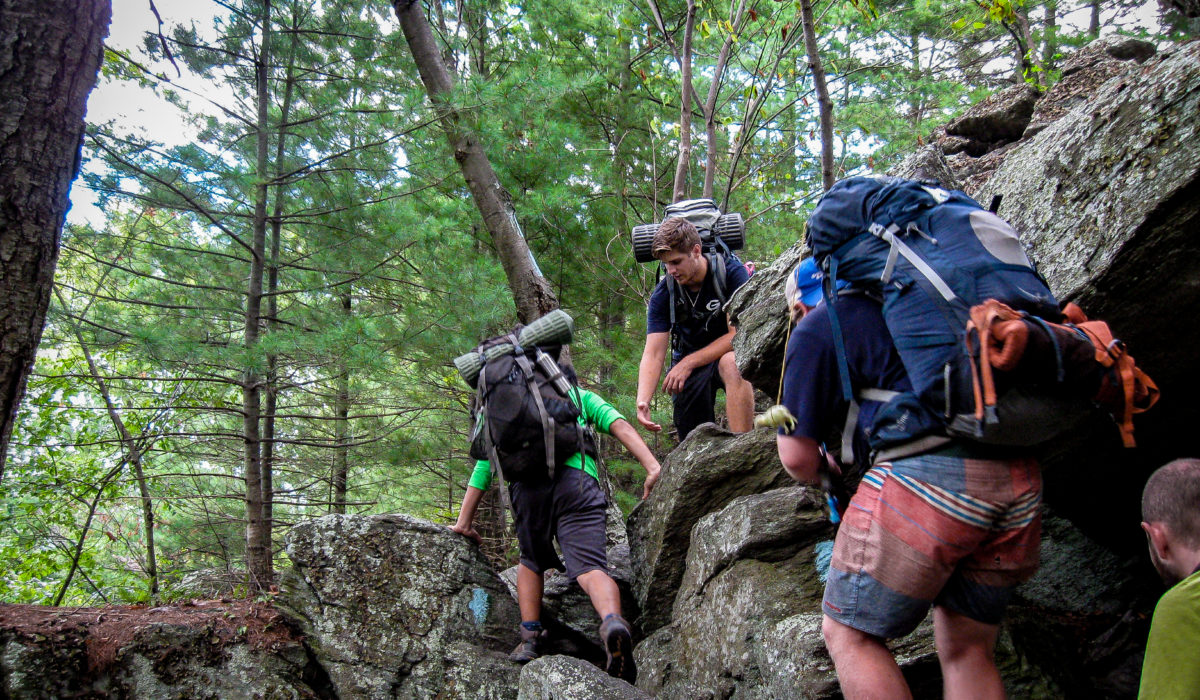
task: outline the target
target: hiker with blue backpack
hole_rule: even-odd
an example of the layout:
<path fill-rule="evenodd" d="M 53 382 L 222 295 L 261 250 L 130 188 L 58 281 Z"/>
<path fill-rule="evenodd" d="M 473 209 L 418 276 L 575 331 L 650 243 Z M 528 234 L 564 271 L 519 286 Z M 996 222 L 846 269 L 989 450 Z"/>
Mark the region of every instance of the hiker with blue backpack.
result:
<path fill-rule="evenodd" d="M 485 341 L 474 351 L 454 360 L 460 375 L 477 390 L 476 428 L 470 455 L 477 458 L 453 531 L 480 543 L 481 538 L 473 526 L 475 511 L 497 473 L 501 479 L 502 497 L 513 516 L 520 554 L 517 576 L 517 597 L 522 619 L 519 642 L 509 659 L 523 664 L 539 657 L 547 634 L 540 621 L 545 571 L 552 569 L 563 571 L 586 592 L 601 620 L 599 635 L 606 654 L 606 672 L 633 684 L 636 680 L 631 627 L 621 614 L 620 591 L 608 571 L 606 547 L 608 499 L 599 482 L 597 442 L 592 430 L 615 436 L 646 471 L 642 498 L 647 497 L 662 471 L 657 459 L 630 423 L 602 397 L 579 386 L 572 368 L 556 363 L 561 345 L 571 341 L 573 322 L 562 310 L 553 311 L 519 332 Z M 561 560 L 555 548 L 555 541 L 562 553 Z"/>
<path fill-rule="evenodd" d="M 1157 391 L 1101 322 L 1068 322 L 1007 223 L 966 196 L 931 183 L 893 178 L 856 177 L 838 182 L 821 200 L 808 223 L 808 242 L 821 273 L 823 300 L 799 320 L 786 345 L 781 403 L 777 452 L 787 473 L 801 482 L 858 484 L 841 514 L 823 601 L 825 639 L 846 698 L 912 697 L 886 640 L 909 634 L 933 607 L 936 646 L 947 698 L 1004 698 L 1006 692 L 992 657 L 1001 619 L 1014 587 L 1033 575 L 1038 565 L 1042 479 L 1032 448 L 1070 429 L 1103 398 L 1121 418 L 1122 435 L 1132 440 L 1130 415 L 1151 405 Z M 841 432 L 837 461 L 830 458 L 824 442 Z"/>
<path fill-rule="evenodd" d="M 723 306 L 728 297 L 750 278 L 744 264 L 732 253 L 704 252 L 700 233 L 692 222 L 680 215 L 665 219 L 652 238 L 652 254 L 663 264 L 667 273 L 654 289 L 648 303 L 646 340 L 639 368 L 637 392 L 637 419 L 642 426 L 655 433 L 662 429 L 650 415 L 650 401 L 658 385 L 668 348 L 671 352 L 671 365 L 662 383 L 662 390 L 672 397 L 674 422 L 681 441 L 699 424 L 715 421 L 715 403 L 718 390 L 724 389 L 729 427 L 733 432 L 748 432 L 753 426 L 754 398 L 752 385 L 743 378 L 736 364 L 732 343 L 735 330 L 728 325 Z"/>

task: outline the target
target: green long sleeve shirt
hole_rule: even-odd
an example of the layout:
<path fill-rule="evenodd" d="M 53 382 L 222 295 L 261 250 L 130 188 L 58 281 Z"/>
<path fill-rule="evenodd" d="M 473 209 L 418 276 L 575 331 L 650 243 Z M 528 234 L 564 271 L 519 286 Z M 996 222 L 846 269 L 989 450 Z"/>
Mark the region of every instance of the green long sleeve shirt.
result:
<path fill-rule="evenodd" d="M 590 424 L 607 435 L 612 424 L 623 417 L 612 405 L 593 392 L 581 388 L 577 391 L 570 391 L 570 399 L 581 409 L 580 425 Z M 485 491 L 490 487 L 492 479 L 492 471 L 488 460 L 478 460 L 467 485 Z M 590 455 L 576 453 L 566 460 L 566 466 L 583 470 L 594 478 L 598 478 L 596 463 Z"/>

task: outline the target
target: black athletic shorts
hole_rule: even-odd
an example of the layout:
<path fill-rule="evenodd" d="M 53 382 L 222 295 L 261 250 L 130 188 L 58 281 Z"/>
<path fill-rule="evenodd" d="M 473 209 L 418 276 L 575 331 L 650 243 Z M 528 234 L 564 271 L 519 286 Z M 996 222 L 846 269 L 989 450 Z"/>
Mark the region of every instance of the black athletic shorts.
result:
<path fill-rule="evenodd" d="M 681 392 L 673 396 L 674 420 L 681 442 L 697 425 L 708 422 L 715 422 L 715 402 L 718 389 L 724 389 L 717 362 L 713 362 L 693 371 L 687 379 Z"/>
<path fill-rule="evenodd" d="M 553 540 L 557 539 L 566 563 L 565 572 L 571 580 L 584 573 L 597 569 L 607 571 L 606 548 L 606 497 L 595 478 L 580 469 L 565 466 L 558 469 L 554 481 L 541 484 L 513 483 L 509 486 L 522 564 L 536 573 L 542 573 L 548 569 L 565 570 L 555 550 Z"/>

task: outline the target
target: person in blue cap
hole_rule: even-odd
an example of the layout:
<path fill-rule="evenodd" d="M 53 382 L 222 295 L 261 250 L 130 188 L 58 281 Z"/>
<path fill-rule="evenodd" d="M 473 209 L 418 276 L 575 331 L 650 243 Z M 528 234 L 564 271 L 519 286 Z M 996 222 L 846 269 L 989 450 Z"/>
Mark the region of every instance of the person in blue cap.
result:
<path fill-rule="evenodd" d="M 785 297 L 788 303 L 791 321 L 794 324 L 823 299 L 822 288 L 823 275 L 816 265 L 814 258 L 809 257 L 799 263 L 787 280 L 785 287 Z M 839 288 L 846 286 L 843 280 L 839 284 Z"/>

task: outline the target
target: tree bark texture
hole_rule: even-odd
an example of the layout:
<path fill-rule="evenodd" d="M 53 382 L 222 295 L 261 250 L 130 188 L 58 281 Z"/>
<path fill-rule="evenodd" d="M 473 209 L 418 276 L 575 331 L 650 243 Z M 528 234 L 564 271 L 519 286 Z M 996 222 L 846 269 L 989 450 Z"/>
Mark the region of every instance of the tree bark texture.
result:
<path fill-rule="evenodd" d="M 95 84 L 103 56 L 102 42 L 107 33 L 112 10 L 110 0 L 0 0 L 0 295 L 0 443 L 0 476 L 2 480 L 7 445 L 44 325 L 71 182 L 78 173 L 87 96 Z"/>
<path fill-rule="evenodd" d="M 736 7 L 730 9 L 729 26 L 735 30 L 730 33 L 722 44 L 713 72 L 712 79 L 703 109 L 703 115 L 705 120 L 707 148 L 702 195 L 703 198 L 713 198 L 718 156 L 721 151 L 718 141 L 716 118 L 716 108 L 722 79 L 734 41 L 734 35 L 742 30 L 745 0 L 740 0 Z"/>
<path fill-rule="evenodd" d="M 693 93 L 692 78 L 692 42 L 694 30 L 696 9 L 694 0 L 688 0 L 681 61 L 680 145 L 673 189 L 673 201 L 677 202 L 687 198 L 687 177 L 691 155 L 691 106 L 688 98 Z"/>
<path fill-rule="evenodd" d="M 450 100 L 453 84 L 420 2 L 413 0 L 394 0 L 394 8 L 423 83 L 476 205 L 491 236 L 512 293 L 519 319 L 525 324 L 560 306 L 556 294 L 538 270 L 517 222 L 510 195 L 501 185 L 476 134 L 464 125 L 463 119 Z"/>
<path fill-rule="evenodd" d="M 254 367 L 253 354 L 259 342 L 265 265 L 268 185 L 271 179 L 268 169 L 269 103 L 270 95 L 268 87 L 271 32 L 270 2 L 264 2 L 261 20 L 261 42 L 256 60 L 257 96 L 256 167 L 255 207 L 252 223 L 252 253 L 247 292 L 244 339 L 249 360 L 243 381 L 243 418 L 246 537 L 246 560 L 249 588 L 253 591 L 268 590 L 273 579 L 269 531 L 266 527 L 262 486 L 261 439 L 261 396 L 264 377 Z"/>
<path fill-rule="evenodd" d="M 833 145 L 832 104 L 826 81 L 826 77 L 820 57 L 816 34 L 812 0 L 800 0 L 801 14 L 805 43 L 809 66 L 818 100 L 821 135 L 821 156 L 823 188 L 826 192 L 832 187 L 835 181 Z"/>
<path fill-rule="evenodd" d="M 349 418 L 350 406 L 350 372 L 348 360 L 343 358 L 339 360 L 341 366 L 337 378 L 334 411 L 335 446 L 334 450 L 332 476 L 332 494 L 330 512 L 334 513 L 345 514 L 347 493 L 350 432 Z M 342 311 L 347 323 L 353 319 L 353 296 L 348 292 L 341 296 Z"/>

